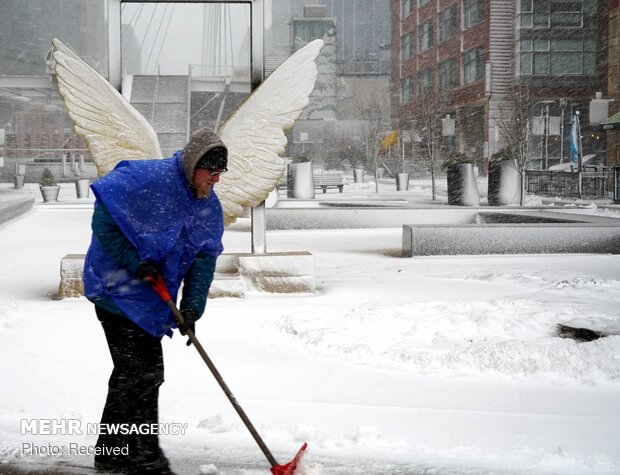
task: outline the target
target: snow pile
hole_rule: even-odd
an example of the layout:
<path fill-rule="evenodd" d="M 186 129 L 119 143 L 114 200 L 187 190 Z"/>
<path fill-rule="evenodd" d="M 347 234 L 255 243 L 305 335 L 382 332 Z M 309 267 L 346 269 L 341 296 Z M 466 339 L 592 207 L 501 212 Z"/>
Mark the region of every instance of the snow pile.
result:
<path fill-rule="evenodd" d="M 544 206 L 543 202 L 541 197 L 537 195 L 529 195 L 529 194 L 524 197 L 524 206 L 529 207 L 540 207 Z"/>
<path fill-rule="evenodd" d="M 16 303 L 4 304 L 0 304 L 0 330 L 4 328 L 10 328 L 14 322 L 19 319 L 20 311 L 19 307 Z"/>
<path fill-rule="evenodd" d="M 620 291 L 620 280 L 612 279 L 586 279 L 579 277 L 559 280 L 555 279 L 550 279 L 542 274 L 526 273 L 485 272 L 487 273 L 474 273 L 462 275 L 437 275 L 432 277 L 445 279 L 471 281 L 508 284 L 517 284 L 524 287 L 535 288 L 540 290 L 545 289 L 554 289 L 591 290 L 598 292 Z"/>
<path fill-rule="evenodd" d="M 605 457 L 587 457 L 582 460 L 576 459 L 568 454 L 560 446 L 556 452 L 545 454 L 538 463 L 532 465 L 529 469 L 530 473 L 550 474 L 561 474 L 565 473 L 567 465 L 571 467 L 571 473 L 577 473 L 587 475 L 602 473 L 608 473 L 610 474 L 617 473 L 618 465 L 611 460 Z"/>
<path fill-rule="evenodd" d="M 363 426 L 359 426 L 346 435 L 341 437 L 336 437 L 330 436 L 315 426 L 308 424 L 298 424 L 295 429 L 294 434 L 294 440 L 299 443 L 307 442 L 313 448 L 318 448 L 330 450 L 366 449 L 373 450 L 406 450 L 407 446 L 400 441 L 383 435 L 378 427 L 373 425 Z"/>
<path fill-rule="evenodd" d="M 198 428 L 203 429 L 211 433 L 221 433 L 228 432 L 232 430 L 232 424 L 225 422 L 223 415 L 221 413 L 217 413 L 200 421 L 197 426 Z"/>
<path fill-rule="evenodd" d="M 583 289 L 593 290 L 601 292 L 615 292 L 620 291 L 620 281 L 608 279 L 590 279 L 575 278 L 571 279 L 566 279 L 556 283 L 556 287 L 560 289 L 560 288 Z"/>
<path fill-rule="evenodd" d="M 376 190 L 376 185 L 374 181 L 366 181 L 361 183 L 357 183 L 344 180 L 344 192 L 372 192 Z"/>
<path fill-rule="evenodd" d="M 362 364 L 394 367 L 416 372 L 465 376 L 485 374 L 518 378 L 534 376 L 543 377 L 566 378 L 585 384 L 618 380 L 620 376 L 620 352 L 607 341 L 578 344 L 571 340 L 563 340 L 556 337 L 556 323 L 579 316 L 579 311 L 569 304 L 551 309 L 546 308 L 543 304 L 523 299 L 503 298 L 464 302 L 457 306 L 446 302 L 427 302 L 381 306 L 370 304 L 336 308 L 305 307 L 281 317 L 274 324 L 284 333 L 308 348 L 320 353 Z"/>
<path fill-rule="evenodd" d="M 547 287 L 553 285 L 550 281 L 540 274 L 524 273 L 511 273 L 492 271 L 494 272 L 475 273 L 460 275 L 451 274 L 443 275 L 433 275 L 434 278 L 469 281 L 494 283 L 507 284 L 516 284 L 523 287 L 536 288 Z"/>
<path fill-rule="evenodd" d="M 222 475 L 222 472 L 219 471 L 215 465 L 211 464 L 205 464 L 207 465 L 202 465 L 198 468 L 200 468 L 200 474 L 203 475 Z"/>
<path fill-rule="evenodd" d="M 580 205 L 573 203 L 564 203 L 561 209 L 554 211 L 560 212 L 564 211 L 572 214 L 576 214 L 597 216 L 620 219 L 620 209 L 616 206 L 599 206 L 595 203 L 591 203 L 586 205 Z"/>

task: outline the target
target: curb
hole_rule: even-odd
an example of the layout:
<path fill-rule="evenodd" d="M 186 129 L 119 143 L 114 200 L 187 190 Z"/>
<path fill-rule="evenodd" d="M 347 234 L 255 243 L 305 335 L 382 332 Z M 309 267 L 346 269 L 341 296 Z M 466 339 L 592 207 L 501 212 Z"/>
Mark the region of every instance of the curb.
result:
<path fill-rule="evenodd" d="M 26 199 L 22 199 L 3 202 L 0 202 L 0 225 L 31 210 L 34 204 L 35 200 L 34 198 L 28 198 Z"/>

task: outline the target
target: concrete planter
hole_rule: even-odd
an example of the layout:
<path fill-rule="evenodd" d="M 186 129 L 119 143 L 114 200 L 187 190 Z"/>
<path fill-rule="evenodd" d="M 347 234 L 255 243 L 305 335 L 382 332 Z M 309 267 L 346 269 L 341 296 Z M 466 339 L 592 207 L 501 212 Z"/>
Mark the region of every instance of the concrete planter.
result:
<path fill-rule="evenodd" d="M 24 175 L 18 174 L 12 176 L 14 176 L 14 187 L 15 189 L 19 189 L 23 188 L 24 184 Z"/>
<path fill-rule="evenodd" d="M 39 186 L 44 202 L 58 201 L 58 197 L 60 189 L 60 185 L 56 185 L 52 186 Z"/>
<path fill-rule="evenodd" d="M 521 176 L 515 167 L 513 160 L 507 160 L 503 161 L 489 161 L 488 186 L 488 204 L 492 206 L 508 205 L 513 204 L 518 204 L 519 202 L 521 183 Z"/>
<path fill-rule="evenodd" d="M 396 187 L 397 191 L 407 191 L 409 187 L 409 173 L 403 172 L 402 173 L 398 173 L 396 177 Z"/>
<path fill-rule="evenodd" d="M 478 190 L 473 165 L 468 163 L 453 166 L 448 168 L 447 172 L 448 204 L 452 205 L 469 206 L 478 206 L 480 201 L 479 191 Z"/>
<path fill-rule="evenodd" d="M 80 199 L 89 197 L 89 192 L 90 180 L 88 179 L 79 179 L 75 182 L 77 198 Z"/>
<path fill-rule="evenodd" d="M 314 186 L 314 178 L 312 164 L 311 162 L 303 162 L 299 163 L 292 163 L 288 164 L 287 173 L 287 198 L 304 199 L 314 199 L 315 195 Z"/>
<path fill-rule="evenodd" d="M 357 183 L 363 183 L 364 181 L 364 177 L 365 169 L 360 167 L 353 169 L 354 177 L 354 182 Z"/>

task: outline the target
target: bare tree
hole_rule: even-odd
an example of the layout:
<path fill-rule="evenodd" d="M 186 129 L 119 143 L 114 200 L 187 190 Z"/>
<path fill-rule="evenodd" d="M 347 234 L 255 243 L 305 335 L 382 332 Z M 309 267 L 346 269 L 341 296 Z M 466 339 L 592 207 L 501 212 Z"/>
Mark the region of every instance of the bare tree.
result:
<path fill-rule="evenodd" d="M 389 124 L 384 111 L 384 105 L 380 104 L 378 96 L 366 96 L 356 95 L 354 99 L 357 116 L 361 121 L 361 129 L 366 150 L 366 165 L 371 167 L 375 174 L 376 184 L 376 188 L 378 192 L 378 180 L 377 171 L 381 163 L 386 169 L 387 167 L 379 155 L 381 146 L 380 142 L 384 135 Z"/>
<path fill-rule="evenodd" d="M 499 133 L 499 142 L 500 148 L 504 148 L 512 155 L 515 167 L 521 176 L 520 204 L 522 207 L 524 203 L 525 171 L 530 163 L 533 140 L 532 127 L 532 119 L 534 115 L 535 100 L 527 83 L 519 82 L 514 85 L 509 99 L 498 103 L 498 107 L 493 115 L 492 119 L 496 126 Z"/>
<path fill-rule="evenodd" d="M 441 163 L 447 152 L 447 141 L 443 133 L 442 120 L 448 110 L 451 98 L 449 92 L 435 86 L 419 93 L 414 105 L 414 118 L 412 122 L 412 132 L 419 140 L 417 149 L 419 153 L 415 154 L 415 158 L 431 175 L 431 182 L 432 200 L 436 200 L 436 175 Z"/>

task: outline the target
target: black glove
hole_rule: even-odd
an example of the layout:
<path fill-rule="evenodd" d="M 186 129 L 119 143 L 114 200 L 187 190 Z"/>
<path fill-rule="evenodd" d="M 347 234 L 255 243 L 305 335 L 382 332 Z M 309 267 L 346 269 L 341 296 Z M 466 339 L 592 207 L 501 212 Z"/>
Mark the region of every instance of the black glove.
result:
<path fill-rule="evenodd" d="M 157 280 L 160 275 L 160 271 L 156 263 L 149 261 L 144 261 L 137 267 L 136 272 L 140 278 L 143 284 L 151 286 L 155 286 Z"/>
<path fill-rule="evenodd" d="M 191 330 L 195 336 L 195 325 L 196 321 L 200 318 L 197 311 L 193 309 L 189 308 L 181 311 L 184 320 L 182 324 L 177 320 L 176 322 L 178 329 L 182 335 L 186 335 L 188 330 Z M 191 345 L 191 340 L 188 339 L 187 346 Z"/>

